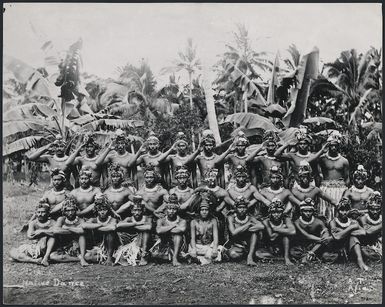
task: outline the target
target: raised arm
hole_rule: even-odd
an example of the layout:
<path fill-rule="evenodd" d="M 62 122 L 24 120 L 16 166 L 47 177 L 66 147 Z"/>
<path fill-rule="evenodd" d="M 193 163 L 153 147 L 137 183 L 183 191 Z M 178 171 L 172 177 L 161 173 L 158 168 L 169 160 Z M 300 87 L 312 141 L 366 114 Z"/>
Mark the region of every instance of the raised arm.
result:
<path fill-rule="evenodd" d="M 41 156 L 45 153 L 45 152 L 49 150 L 52 145 L 53 144 L 49 144 L 40 148 L 34 152 L 30 154 L 27 154 L 26 156 L 29 160 L 34 161 L 48 162 L 48 155 Z"/>
<path fill-rule="evenodd" d="M 320 150 L 316 153 L 311 155 L 307 160 L 308 163 L 310 163 L 318 160 L 321 156 L 327 152 L 327 149 L 330 143 L 328 142 L 324 144 Z"/>
<path fill-rule="evenodd" d="M 113 140 L 109 145 L 98 157 L 95 162 L 96 165 L 98 166 L 102 165 L 105 161 L 108 155 L 111 151 L 112 150 L 114 150 Z"/>
<path fill-rule="evenodd" d="M 292 158 L 290 154 L 283 152 L 290 146 L 294 146 L 298 143 L 297 142 L 296 140 L 292 140 L 289 142 L 287 142 L 282 145 L 282 146 L 278 148 L 274 154 L 275 157 L 287 160 L 292 160 Z"/>
<path fill-rule="evenodd" d="M 134 156 L 130 161 L 127 166 L 129 168 L 130 168 L 136 165 L 137 163 L 137 161 L 141 154 L 145 152 L 145 144 L 147 143 L 143 143 Z"/>
<path fill-rule="evenodd" d="M 203 147 L 202 143 L 199 143 L 199 144 L 196 150 L 190 155 L 188 157 L 186 160 L 185 165 L 189 164 L 195 161 L 195 159 L 200 153 L 201 151 L 202 153 Z"/>
<path fill-rule="evenodd" d="M 224 160 L 228 154 L 234 150 L 236 145 L 235 144 L 234 142 L 233 142 L 226 151 L 219 156 L 215 163 L 215 165 L 220 165 Z"/>
<path fill-rule="evenodd" d="M 82 144 L 76 149 L 75 150 L 68 158 L 65 163 L 66 166 L 68 167 L 74 164 L 78 164 L 76 163 L 74 163 L 76 158 L 81 150 L 83 147 L 84 149 L 85 144 L 84 143 Z"/>
<path fill-rule="evenodd" d="M 168 159 L 167 160 L 168 156 L 172 153 L 171 152 L 175 150 L 177 145 L 178 145 L 179 141 L 178 141 L 174 143 L 167 151 L 162 154 L 161 155 L 158 159 L 159 164 L 160 163 L 165 161 L 165 160 L 169 161 L 171 159 Z"/>
<path fill-rule="evenodd" d="M 265 143 L 263 143 L 262 146 L 255 150 L 251 153 L 250 153 L 246 159 L 246 163 L 248 163 L 253 162 L 255 157 L 261 152 L 265 149 Z"/>

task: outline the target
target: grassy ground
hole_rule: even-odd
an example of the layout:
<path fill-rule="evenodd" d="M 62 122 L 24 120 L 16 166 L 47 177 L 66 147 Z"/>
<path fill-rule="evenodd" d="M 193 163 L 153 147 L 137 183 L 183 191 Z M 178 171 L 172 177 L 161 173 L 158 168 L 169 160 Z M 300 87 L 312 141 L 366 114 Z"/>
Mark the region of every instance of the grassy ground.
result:
<path fill-rule="evenodd" d="M 307 304 L 382 303 L 382 264 L 372 264 L 371 272 L 360 272 L 353 263 L 333 265 L 315 264 L 311 266 L 301 267 L 297 265 L 289 268 L 280 263 L 272 264 L 260 264 L 254 268 L 250 268 L 243 264 L 226 263 L 207 266 L 185 265 L 180 268 L 175 268 L 170 265 L 150 265 L 146 267 L 107 267 L 96 265 L 84 268 L 77 264 L 54 264 L 47 268 L 31 264 L 16 263 L 9 260 L 8 250 L 26 240 L 25 233 L 18 233 L 13 229 L 20 226 L 30 216 L 37 201 L 43 192 L 42 187 L 38 190 L 17 184 L 13 185 L 4 183 L 3 188 L 3 246 L 4 250 L 3 259 L 3 291 L 4 303 L 11 304 L 246 304 L 250 303 L 263 304 Z"/>

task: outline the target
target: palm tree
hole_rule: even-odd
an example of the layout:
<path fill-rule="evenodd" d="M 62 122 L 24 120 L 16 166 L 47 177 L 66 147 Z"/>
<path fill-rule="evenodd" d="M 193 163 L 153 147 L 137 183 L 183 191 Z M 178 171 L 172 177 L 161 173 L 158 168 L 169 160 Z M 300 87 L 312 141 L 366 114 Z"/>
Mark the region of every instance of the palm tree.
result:
<path fill-rule="evenodd" d="M 245 26 L 241 24 L 236 24 L 237 31 L 233 32 L 234 41 L 234 45 L 226 44 L 227 51 L 223 54 L 218 66 L 221 67 L 219 77 L 215 82 L 218 84 L 224 84 L 225 88 L 229 87 L 225 84 L 230 83 L 235 86 L 234 91 L 234 97 L 236 101 L 242 99 L 244 103 L 244 111 L 248 113 L 248 101 L 252 98 L 256 98 L 257 102 L 259 99 L 262 106 L 265 101 L 261 93 L 263 90 L 262 86 L 257 82 L 258 78 L 261 82 L 263 77 L 256 71 L 261 70 L 271 70 L 272 63 L 266 59 L 266 53 L 254 51 L 250 40 L 248 31 Z"/>
<path fill-rule="evenodd" d="M 178 72 L 183 70 L 187 72 L 189 80 L 189 93 L 190 105 L 191 111 L 193 108 L 193 104 L 192 83 L 193 75 L 198 71 L 202 69 L 201 60 L 197 57 L 196 46 L 194 46 L 191 38 L 189 38 L 187 42 L 187 46 L 184 53 L 179 51 L 178 53 L 179 58 L 173 62 L 174 66 L 163 68 L 161 72 L 162 74 L 169 73 L 173 73 Z"/>
<path fill-rule="evenodd" d="M 348 109 L 348 123 L 356 123 L 356 117 L 360 115 L 361 109 L 365 110 L 369 96 L 375 92 L 380 98 L 382 94 L 382 81 L 380 65 L 381 65 L 381 51 L 371 48 L 367 53 L 358 55 L 355 49 L 341 52 L 340 57 L 333 62 L 325 64 L 325 71 L 324 73 L 328 80 L 334 85 L 334 89 L 341 93 L 343 97 L 342 103 L 346 104 Z"/>
<path fill-rule="evenodd" d="M 189 91 L 190 109 L 193 110 L 193 92 L 192 79 L 196 72 L 202 69 L 201 60 L 197 57 L 196 46 L 194 46 L 191 37 L 187 41 L 187 46 L 184 52 L 178 52 L 178 59 L 173 62 L 173 66 L 163 68 L 161 71 L 162 74 L 169 73 L 175 73 L 183 70 L 187 72 L 189 80 Z M 195 150 L 195 145 L 194 138 L 192 138 L 193 147 Z M 191 131 L 193 136 L 195 134 Z"/>

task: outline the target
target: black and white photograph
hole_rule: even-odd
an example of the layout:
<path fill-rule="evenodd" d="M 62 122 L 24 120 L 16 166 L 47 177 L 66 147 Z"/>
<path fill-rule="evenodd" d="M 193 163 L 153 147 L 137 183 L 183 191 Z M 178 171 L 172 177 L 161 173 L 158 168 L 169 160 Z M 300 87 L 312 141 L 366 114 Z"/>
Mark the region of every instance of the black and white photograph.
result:
<path fill-rule="evenodd" d="M 2 161 L 3 175 L 3 304 L 14 305 L 238 305 L 381 304 L 383 295 L 382 199 L 383 187 L 382 109 L 383 101 L 383 26 L 382 3 L 33 3 L 3 3 Z"/>

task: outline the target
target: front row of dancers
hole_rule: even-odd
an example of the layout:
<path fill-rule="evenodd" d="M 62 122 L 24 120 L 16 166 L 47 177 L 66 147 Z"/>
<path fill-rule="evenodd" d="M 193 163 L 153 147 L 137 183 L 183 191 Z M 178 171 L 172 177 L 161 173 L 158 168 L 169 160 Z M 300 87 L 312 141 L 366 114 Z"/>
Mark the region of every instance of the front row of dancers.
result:
<path fill-rule="evenodd" d="M 123 174 L 117 165 L 110 167 L 111 186 L 102 193 L 100 189 L 90 185 L 90 173 L 83 169 L 80 174 L 80 187 L 70 192 L 65 189 L 65 174 L 58 169 L 52 171 L 52 189 L 45 193 L 28 225 L 27 237 L 32 241 L 11 250 L 10 255 L 15 261 L 36 263 L 46 266 L 54 262 L 69 262 L 80 261 L 82 267 L 92 263 L 131 265 L 146 265 L 149 261 L 158 263 L 169 261 L 176 267 L 182 262 L 207 264 L 213 262 L 246 260 L 247 265 L 255 266 L 257 261 L 270 261 L 281 258 L 288 266 L 295 262 L 306 263 L 316 260 L 332 263 L 354 258 L 361 269 L 369 270 L 365 262 L 371 260 L 379 261 L 382 257 L 382 195 L 378 192 L 372 192 L 365 201 L 366 210 L 360 215 L 352 215 L 352 201 L 348 196 L 343 198 L 335 205 L 336 215 L 329 223 L 317 215 L 317 200 L 311 197 L 305 197 L 297 204 L 285 203 L 281 197 L 274 197 L 265 204 L 258 190 L 253 186 L 238 194 L 231 193 L 215 185 L 216 170 L 210 170 L 206 176 L 207 184 L 196 189 L 175 187 L 169 192 L 154 182 L 157 173 L 153 170 L 145 171 L 145 186 L 139 190 L 120 186 Z M 245 173 L 240 168 L 236 174 L 236 184 L 245 179 Z M 181 168 L 177 173 L 181 180 L 189 177 L 186 169 Z M 190 196 L 181 201 L 181 194 L 188 190 Z"/>

